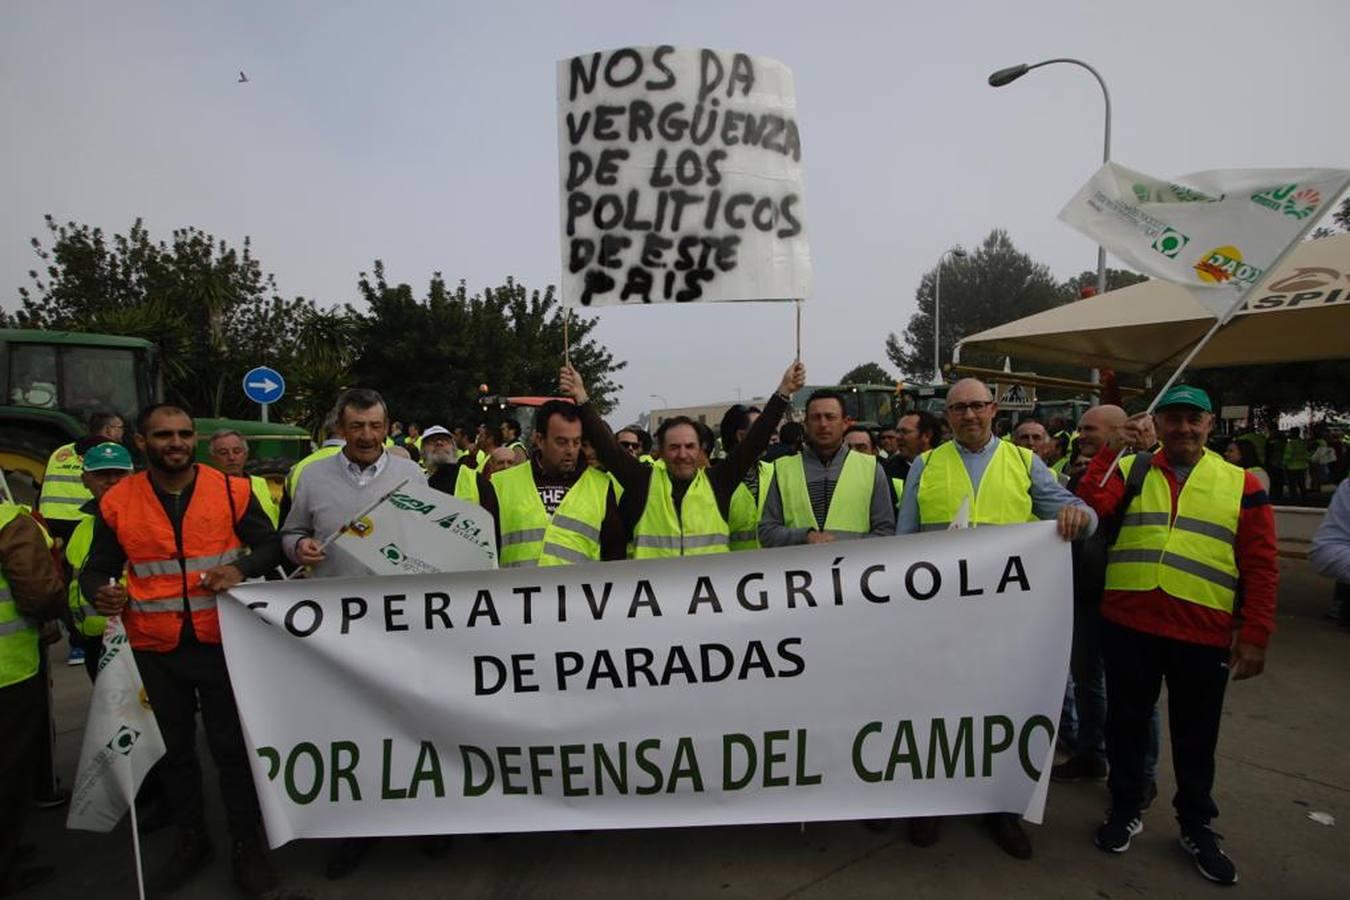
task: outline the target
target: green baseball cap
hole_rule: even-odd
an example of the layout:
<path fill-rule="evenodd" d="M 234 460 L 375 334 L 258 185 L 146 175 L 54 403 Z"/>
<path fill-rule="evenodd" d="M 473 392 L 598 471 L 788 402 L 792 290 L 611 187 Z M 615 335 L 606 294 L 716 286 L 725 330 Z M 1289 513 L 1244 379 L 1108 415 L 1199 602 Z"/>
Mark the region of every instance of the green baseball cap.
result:
<path fill-rule="evenodd" d="M 1192 408 L 1212 413 L 1212 405 L 1209 397 L 1205 391 L 1197 387 L 1183 384 L 1177 384 L 1164 393 L 1155 406 L 1157 410 L 1180 407 Z"/>
<path fill-rule="evenodd" d="M 103 442 L 87 450 L 83 458 L 84 471 L 117 470 L 132 471 L 133 465 L 129 452 L 124 446 L 111 442 Z"/>

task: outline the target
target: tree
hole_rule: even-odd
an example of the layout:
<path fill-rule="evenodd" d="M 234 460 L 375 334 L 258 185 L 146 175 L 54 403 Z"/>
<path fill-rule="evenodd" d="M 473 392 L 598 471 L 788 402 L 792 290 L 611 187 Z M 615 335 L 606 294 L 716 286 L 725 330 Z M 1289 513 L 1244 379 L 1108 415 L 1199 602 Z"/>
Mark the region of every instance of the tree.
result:
<path fill-rule="evenodd" d="M 964 336 L 1055 306 L 1063 301 L 1063 292 L 1047 268 L 1016 249 L 1005 230 L 993 229 L 980 247 L 963 258 L 953 257 L 943 263 L 940 321 L 940 359 L 949 362 L 954 344 Z M 934 370 L 933 353 L 933 317 L 936 268 L 924 274 L 916 293 L 919 309 L 910 319 L 902 340 L 893 333 L 886 338 L 886 356 L 906 377 L 926 381 Z M 997 362 L 993 357 L 976 355 L 964 362 L 994 366 Z"/>
<path fill-rule="evenodd" d="M 44 268 L 28 272 L 34 289 L 19 287 L 21 308 L 10 320 L 19 327 L 114 334 L 144 338 L 157 343 L 166 385 L 166 397 L 198 415 L 251 416 L 257 412 L 236 387 L 249 367 L 264 364 L 282 367 L 304 316 L 314 311 L 313 304 L 299 298 L 287 302 L 277 294 L 273 275 L 264 274 L 246 236 L 241 251 L 192 226 L 172 231 L 170 242 L 154 241 L 139 218 L 126 233 L 106 237 L 102 229 L 72 222 L 59 226 L 49 214 L 45 219 L 51 246 L 34 237 L 31 242 Z"/>
<path fill-rule="evenodd" d="M 357 344 L 361 349 L 351 369 L 354 382 L 380 390 L 397 416 L 426 423 L 477 418 L 480 384 L 494 394 L 548 396 L 557 393 L 557 371 L 563 360 L 563 311 L 552 287 L 531 291 L 509 277 L 503 285 L 470 295 L 462 281 L 451 291 L 440 273 L 432 275 L 425 298 L 416 299 L 409 284 L 390 284 L 382 262 L 376 261 L 371 274 L 362 273 L 358 285 L 368 310 L 347 309 L 354 320 Z M 602 413 L 612 409 L 618 386 L 611 377 L 625 365 L 589 336 L 598 320 L 573 316 L 569 323 L 570 361 L 582 375 L 595 405 Z"/>
<path fill-rule="evenodd" d="M 840 378 L 839 383 L 844 385 L 853 384 L 876 384 L 893 385 L 897 382 L 883 367 L 874 362 L 867 362 L 852 369 Z"/>
<path fill-rule="evenodd" d="M 1072 302 L 1083 298 L 1085 289 L 1089 289 L 1095 293 L 1097 281 L 1096 270 L 1087 270 L 1061 284 L 1063 302 Z M 1148 276 L 1128 270 L 1106 268 L 1106 291 L 1111 291 L 1148 281 Z"/>

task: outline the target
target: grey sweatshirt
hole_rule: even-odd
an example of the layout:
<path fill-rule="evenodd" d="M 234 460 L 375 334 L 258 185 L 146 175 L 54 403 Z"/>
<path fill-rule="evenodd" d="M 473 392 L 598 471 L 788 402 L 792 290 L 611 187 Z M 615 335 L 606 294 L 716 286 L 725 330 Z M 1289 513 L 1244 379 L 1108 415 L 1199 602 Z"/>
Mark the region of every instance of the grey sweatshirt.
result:
<path fill-rule="evenodd" d="M 288 559 L 296 563 L 296 546 L 303 537 L 313 537 L 322 541 L 352 519 L 358 513 L 406 478 L 415 484 L 425 484 L 426 476 L 418 464 L 400 457 L 387 456 L 381 473 L 361 488 L 347 470 L 348 460 L 344 453 L 339 453 L 309 464 L 298 483 L 292 506 L 282 527 L 282 547 Z M 359 576 L 367 574 L 365 569 L 355 564 L 344 554 L 329 553 L 327 558 L 313 568 L 312 577 Z"/>

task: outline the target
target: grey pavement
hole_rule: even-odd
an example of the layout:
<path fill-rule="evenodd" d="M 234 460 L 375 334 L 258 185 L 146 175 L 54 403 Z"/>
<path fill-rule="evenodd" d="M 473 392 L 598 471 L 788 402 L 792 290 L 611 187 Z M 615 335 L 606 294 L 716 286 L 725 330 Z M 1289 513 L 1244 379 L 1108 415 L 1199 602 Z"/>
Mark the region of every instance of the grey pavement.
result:
<path fill-rule="evenodd" d="M 1169 800 L 1174 787 L 1166 743 L 1159 773 L 1160 796 L 1128 853 L 1116 857 L 1094 849 L 1090 840 L 1108 802 L 1104 784 L 1052 785 L 1045 825 L 1028 827 L 1037 853 L 1030 863 L 1007 858 L 982 832 L 976 820 L 948 820 L 941 843 L 923 850 L 909 845 L 898 825 L 878 835 L 853 822 L 724 827 L 456 837 L 450 855 L 433 861 L 422 856 L 414 839 L 385 839 L 354 874 L 340 881 L 324 880 L 322 869 L 329 842 L 296 841 L 272 855 L 289 886 L 320 898 L 378 898 L 709 898 L 1019 897 L 1053 898 L 1197 897 L 1220 891 L 1257 897 L 1350 898 L 1350 633 L 1323 619 L 1332 589 L 1299 560 L 1283 560 L 1278 628 L 1263 676 L 1229 686 L 1220 743 L 1215 797 L 1222 814 L 1214 823 L 1239 870 L 1240 884 L 1224 889 L 1203 881 L 1179 846 Z M 39 847 L 39 861 L 59 865 L 57 878 L 23 897 L 135 897 L 131 834 L 125 821 L 110 835 L 65 831 L 62 809 L 34 812 L 25 838 Z M 55 667 L 58 771 L 66 785 L 73 779 L 89 687 L 83 668 Z M 227 839 L 217 785 L 204 742 L 210 827 L 216 841 L 217 861 L 177 895 L 205 900 L 237 896 L 230 883 Z M 173 835 L 167 829 L 143 841 L 148 868 L 169 851 Z M 1330 813 L 1337 823 L 1326 827 L 1307 818 L 1310 812 Z"/>

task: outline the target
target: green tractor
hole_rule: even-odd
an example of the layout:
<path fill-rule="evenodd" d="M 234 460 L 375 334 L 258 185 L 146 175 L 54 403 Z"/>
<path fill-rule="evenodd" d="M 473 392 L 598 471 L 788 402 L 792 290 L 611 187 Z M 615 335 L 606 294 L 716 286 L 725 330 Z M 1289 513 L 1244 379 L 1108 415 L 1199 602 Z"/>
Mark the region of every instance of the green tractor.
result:
<path fill-rule="evenodd" d="M 17 501 L 33 504 L 42 481 L 48 456 L 58 447 L 76 440 L 86 432 L 85 424 L 92 412 L 118 412 L 131 427 L 138 410 L 164 397 L 155 344 L 138 338 L 68 332 L 0 329 L 0 467 Z M 268 478 L 276 493 L 292 463 L 311 451 L 311 435 L 297 426 L 238 420 L 197 418 L 197 459 L 206 461 L 209 435 L 224 427 L 239 431 L 250 445 L 250 470 Z"/>

